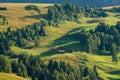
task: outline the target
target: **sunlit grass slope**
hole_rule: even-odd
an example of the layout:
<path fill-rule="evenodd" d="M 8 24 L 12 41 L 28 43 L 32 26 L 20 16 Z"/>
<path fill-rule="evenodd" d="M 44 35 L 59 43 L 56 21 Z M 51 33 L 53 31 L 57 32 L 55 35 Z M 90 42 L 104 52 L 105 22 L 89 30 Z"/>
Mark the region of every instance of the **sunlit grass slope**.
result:
<path fill-rule="evenodd" d="M 108 13 L 109 16 L 105 18 L 101 17 L 102 18 L 84 18 L 80 19 L 80 23 L 70 22 L 68 22 L 66 21 L 61 24 L 59 28 L 54 27 L 50 26 L 45 27 L 45 29 L 47 36 L 41 38 L 40 41 L 40 47 L 36 48 L 26 49 L 19 48 L 14 46 L 11 46 L 11 50 L 14 54 L 18 54 L 23 53 L 28 54 L 26 53 L 37 55 L 41 55 L 43 61 L 44 59 L 45 63 L 47 60 L 53 59 L 58 61 L 63 60 L 67 62 L 71 63 L 71 65 L 77 66 L 79 62 L 80 63 L 80 65 L 83 60 L 84 62 L 83 57 L 87 62 L 88 60 L 87 65 L 93 66 L 91 65 L 95 64 L 97 65 L 97 69 L 101 77 L 104 77 L 104 80 L 120 80 L 120 63 L 116 64 L 113 64 L 111 60 L 111 56 L 101 55 L 96 55 L 88 54 L 83 52 L 79 52 L 81 46 L 79 45 L 79 41 L 72 36 L 67 36 L 81 31 L 83 29 L 87 30 L 94 29 L 99 23 L 100 22 L 104 22 L 109 24 L 110 25 L 115 25 L 117 21 L 120 21 L 120 17 L 119 19 L 120 13 Z M 24 10 L 24 7 L 30 4 L 5 4 L 0 3 L 0 7 L 6 7 L 9 9 L 6 11 L 0 11 L 0 14 L 6 16 L 8 20 L 9 24 L 7 25 L 0 25 L 0 31 L 4 30 L 9 26 L 11 26 L 13 28 L 20 28 L 33 23 L 35 22 L 39 22 L 42 18 L 43 17 L 38 17 L 39 14 L 37 12 L 33 11 L 28 11 Z M 22 78 L 20 78 L 14 79 L 15 75 L 11 74 L 9 75 L 9 74 L 0 73 L 0 80 L 26 80 Z M 35 4 L 33 5 L 37 5 L 41 11 L 41 15 L 47 14 L 47 8 L 44 7 L 51 5 L 50 4 L 46 5 L 47 4 Z M 64 54 L 59 54 L 57 51 L 61 49 L 66 50 L 71 49 L 69 50 L 74 50 L 77 52 L 75 53 L 71 53 L 67 52 Z M 8 76 L 8 77 L 4 77 L 7 76 Z M 9 77 L 10 76 L 10 79 Z"/>
<path fill-rule="evenodd" d="M 5 11 L 0 10 L 0 15 L 2 15 L 6 17 L 8 21 L 8 25 L 0 25 L 0 31 L 6 30 L 7 27 L 19 28 L 23 27 L 27 25 L 29 25 L 35 22 L 39 22 L 47 13 L 47 6 L 51 6 L 54 4 L 38 4 L 34 3 L 31 5 L 36 5 L 39 9 L 40 11 L 40 15 L 37 11 L 29 10 L 30 11 L 23 9 L 26 7 L 24 6 L 30 5 L 32 4 L 28 3 L 0 3 L 0 7 L 5 7 L 9 10 L 3 10 Z M 91 18 L 84 18 L 80 19 L 80 23 L 81 25 L 84 24 L 84 25 L 93 24 L 101 22 L 105 22 L 111 24 L 116 24 L 114 23 L 120 20 L 119 16 L 120 14 L 118 13 L 119 14 L 114 14 L 109 12 L 108 15 L 110 15 L 106 18 L 93 18 L 95 19 Z M 68 26 L 71 25 L 70 23 Z"/>
<path fill-rule="evenodd" d="M 99 74 L 99 76 L 103 78 L 103 80 L 120 80 L 120 61 L 118 64 L 114 64 L 112 61 L 112 57 L 111 56 L 101 55 L 96 55 L 88 53 L 82 52 L 76 52 L 74 53 L 70 53 L 60 54 L 56 54 L 48 57 L 44 57 L 42 58 L 45 62 L 51 59 L 53 60 L 57 60 L 58 62 L 62 60 L 63 61 L 67 62 L 67 63 L 69 62 L 73 67 L 74 65 L 74 67 L 79 65 L 80 64 L 82 66 L 87 65 L 89 67 L 93 67 L 93 65 L 96 65 L 97 66 L 97 70 Z"/>
<path fill-rule="evenodd" d="M 98 70 L 101 76 L 104 76 L 102 77 L 107 76 L 105 77 L 109 80 L 120 80 L 120 61 L 118 64 L 114 64 L 112 61 L 112 57 L 111 56 L 101 55 L 93 55 L 93 57 L 95 60 L 98 67 Z"/>
<path fill-rule="evenodd" d="M 14 74 L 2 73 L 0 73 L 0 80 L 30 80 L 28 79 L 27 79 L 17 76 Z"/>
<path fill-rule="evenodd" d="M 8 25 L 0 25 L 0 30 L 4 30 L 8 27 L 20 28 L 26 26 L 24 25 L 29 25 L 35 22 L 39 22 L 42 18 L 43 15 L 47 14 L 47 8 L 45 7 L 52 5 L 50 4 L 33 4 L 31 5 L 36 5 L 40 10 L 40 14 L 39 15 L 37 11 L 29 10 L 25 10 L 25 8 L 24 10 L 25 6 L 30 5 L 32 4 L 28 3 L 0 3 L 0 7 L 5 7 L 9 10 L 3 10 L 5 11 L 0 10 L 0 15 L 2 15 L 6 17 L 8 21 Z"/>

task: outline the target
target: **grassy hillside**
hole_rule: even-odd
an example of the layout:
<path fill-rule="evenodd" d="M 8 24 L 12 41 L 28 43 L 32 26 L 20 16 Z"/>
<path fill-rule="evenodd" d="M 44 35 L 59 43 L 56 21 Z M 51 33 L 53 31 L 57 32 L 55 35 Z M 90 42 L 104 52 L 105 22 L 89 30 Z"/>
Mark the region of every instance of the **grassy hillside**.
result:
<path fill-rule="evenodd" d="M 18 54 L 22 53 L 27 54 L 41 55 L 43 61 L 47 62 L 47 60 L 53 59 L 58 61 L 63 60 L 70 63 L 75 66 L 79 65 L 78 64 L 78 63 L 82 65 L 82 63 L 84 62 L 84 58 L 86 60 L 85 65 L 91 66 L 91 65 L 95 64 L 97 65 L 97 69 L 100 75 L 100 76 L 104 77 L 104 80 L 120 80 L 120 63 L 116 64 L 118 65 L 112 63 L 111 58 L 111 56 L 105 55 L 98 55 L 88 54 L 84 52 L 80 52 L 80 48 L 79 41 L 77 40 L 72 36 L 66 36 L 72 34 L 79 32 L 83 29 L 87 30 L 94 29 L 99 22 L 104 22 L 110 24 L 108 25 L 113 25 L 118 21 L 120 21 L 120 19 L 118 16 L 120 13 L 112 13 L 108 12 L 108 14 L 109 16 L 105 18 L 101 17 L 102 18 L 84 18 L 80 19 L 80 23 L 70 22 L 65 22 L 61 24 L 59 28 L 56 28 L 51 26 L 45 27 L 45 29 L 47 36 L 41 38 L 40 41 L 40 46 L 41 47 L 37 48 L 24 49 L 13 46 L 11 46 L 11 50 L 14 54 Z M 0 11 L 0 14 L 6 16 L 8 20 L 9 24 L 7 25 L 0 25 L 0 31 L 6 30 L 7 27 L 10 26 L 13 28 L 20 28 L 33 23 L 35 22 L 39 22 L 39 20 L 44 19 L 41 17 L 47 13 L 47 8 L 44 7 L 48 6 L 52 4 L 45 5 L 47 4 L 34 4 L 38 6 L 41 12 L 40 17 L 39 14 L 35 11 L 28 11 L 24 10 L 24 7 L 30 4 L 2 4 L 1 2 L 0 7 L 6 7 L 9 9 L 6 11 Z M 10 74 L 0 73 L 0 80 L 26 80 L 24 79 L 16 76 L 12 74 Z M 64 54 L 60 54 L 59 55 L 58 50 L 62 49 L 66 50 L 66 53 Z M 70 53 L 69 50 L 75 50 L 75 52 L 74 53 Z"/>
<path fill-rule="evenodd" d="M 14 3 L 8 4 L 10 3 L 6 4 L 8 3 L 0 3 L 0 7 L 5 7 L 9 10 L 4 11 L 0 10 L 0 15 L 2 15 L 6 17 L 8 21 L 8 25 L 0 25 L 0 30 L 4 30 L 8 27 L 19 28 L 23 27 L 27 25 L 29 25 L 35 22 L 38 22 L 42 19 L 44 19 L 41 17 L 47 13 L 47 8 L 44 7 L 46 7 L 52 5 L 50 4 L 33 4 L 39 7 L 38 8 L 40 9 L 40 13 L 39 15 L 37 11 L 29 10 L 25 10 L 25 8 L 24 10 L 25 6 L 30 5 L 32 4 L 27 3 L 29 4 L 20 4 L 22 3 L 18 4 L 20 3 L 16 4 Z"/>
<path fill-rule="evenodd" d="M 0 15 L 2 15 L 6 17 L 8 21 L 8 25 L 1 25 L 0 23 L 0 31 L 6 30 L 7 27 L 18 28 L 24 27 L 24 26 L 32 24 L 35 22 L 39 22 L 42 18 L 43 19 L 47 13 L 47 8 L 45 7 L 50 6 L 54 4 L 32 4 L 35 5 L 39 8 L 40 12 L 40 15 L 37 11 L 33 10 L 27 10 L 23 9 L 26 7 L 24 6 L 31 5 L 30 3 L 0 3 L 0 7 L 5 7 L 9 10 L 3 10 L 5 11 L 0 10 Z M 119 17 L 118 18 L 119 14 L 108 13 L 109 17 L 105 18 L 98 18 L 90 19 L 92 18 L 88 19 L 84 18 L 81 20 L 79 21 L 82 22 L 78 25 L 74 25 L 77 26 L 81 26 L 82 24 L 86 25 L 100 22 L 102 21 L 107 22 L 111 24 L 113 24 L 118 21 L 119 21 L 120 18 Z M 107 8 L 109 7 L 105 7 L 103 8 Z M 68 26 L 72 24 L 72 23 L 68 25 Z M 1 18 L 0 20 L 1 22 Z M 111 20 L 112 18 L 112 22 Z"/>
<path fill-rule="evenodd" d="M 118 64 L 114 64 L 112 61 L 112 57 L 111 56 L 99 55 L 93 55 L 93 57 L 96 61 L 96 63 L 98 67 L 98 69 L 101 74 L 102 75 L 107 77 L 108 80 L 119 80 L 120 78 L 120 73 L 119 75 L 120 71 L 120 61 Z M 104 74 L 105 75 L 103 75 L 103 74 Z"/>
<path fill-rule="evenodd" d="M 97 70 L 100 76 L 105 80 L 120 80 L 120 73 L 119 75 L 120 71 L 120 61 L 118 64 L 114 64 L 112 61 L 112 57 L 111 56 L 103 55 L 98 55 L 90 54 L 83 52 L 76 52 L 74 53 L 70 53 L 60 54 L 56 54 L 52 56 L 47 57 L 43 57 L 42 60 L 46 62 L 51 59 L 55 60 L 59 61 L 58 62 L 62 60 L 62 61 L 69 62 L 71 65 L 76 66 L 80 65 L 83 66 L 88 65 L 86 66 L 93 67 L 91 66 L 95 65 L 97 66 Z"/>
<path fill-rule="evenodd" d="M 29 80 L 24 78 L 14 75 L 16 74 L 14 74 L 2 73 L 0 73 L 0 80 Z"/>
<path fill-rule="evenodd" d="M 103 21 L 109 24 L 109 25 L 113 25 L 117 23 L 116 22 L 120 20 L 120 19 L 116 17 L 110 16 L 111 17 L 103 18 L 97 18 L 91 19 L 93 18 L 86 19 L 88 18 L 83 18 L 81 21 L 81 23 L 69 22 L 65 22 L 58 28 L 57 28 L 50 26 L 45 28 L 45 29 L 47 36 L 41 38 L 40 41 L 40 47 L 38 48 L 31 48 L 30 50 L 28 49 L 21 49 L 19 48 L 20 51 L 27 51 L 31 53 L 32 54 L 36 53 L 36 55 L 41 54 L 41 56 L 52 55 L 49 53 L 56 54 L 56 52 L 60 49 L 69 48 L 67 49 L 72 49 L 78 51 L 79 51 L 80 45 L 79 47 L 79 43 L 78 45 L 79 41 L 75 39 L 71 36 L 72 37 L 66 37 L 66 35 L 76 33 L 82 30 L 82 29 L 91 30 L 89 29 L 94 29 L 99 23 L 99 22 Z M 17 53 L 16 52 L 16 47 L 15 50 L 13 46 L 12 48 L 13 52 Z M 98 21 L 96 22 L 92 22 L 92 23 L 88 21 Z"/>

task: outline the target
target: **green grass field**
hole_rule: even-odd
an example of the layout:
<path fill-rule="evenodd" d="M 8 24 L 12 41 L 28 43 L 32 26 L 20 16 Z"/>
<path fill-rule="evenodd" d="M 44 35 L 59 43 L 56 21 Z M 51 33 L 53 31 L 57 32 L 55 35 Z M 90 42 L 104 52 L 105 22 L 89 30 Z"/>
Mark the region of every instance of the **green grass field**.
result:
<path fill-rule="evenodd" d="M 82 62 L 82 59 L 83 57 L 88 60 L 87 64 L 91 66 L 91 65 L 95 64 L 97 65 L 97 69 L 100 75 L 100 76 L 104 77 L 104 80 L 120 80 L 120 62 L 117 64 L 112 63 L 111 58 L 111 56 L 102 55 L 98 55 L 88 54 L 84 52 L 80 52 L 80 48 L 79 41 L 77 40 L 73 37 L 72 36 L 68 37 L 66 35 L 74 34 L 75 33 L 79 32 L 83 29 L 87 30 L 94 29 L 99 23 L 100 22 L 104 22 L 110 25 L 115 25 L 117 21 L 120 21 L 120 13 L 108 13 L 109 16 L 105 18 L 82 18 L 80 21 L 80 23 L 71 22 L 67 22 L 67 21 L 62 24 L 61 24 L 59 28 L 57 28 L 50 26 L 46 27 L 45 29 L 47 36 L 41 38 L 40 42 L 40 46 L 39 48 L 23 49 L 13 46 L 11 46 L 11 50 L 14 54 L 19 55 L 20 53 L 37 55 L 41 55 L 43 61 L 44 60 L 46 63 L 48 59 L 53 59 L 58 61 L 63 60 L 77 66 L 79 61 Z M 6 30 L 8 26 L 9 27 L 10 26 L 15 29 L 18 28 L 24 27 L 26 25 L 33 24 L 31 23 L 37 22 L 43 18 L 41 17 L 37 18 L 38 14 L 37 12 L 33 11 L 28 11 L 24 10 L 24 7 L 30 4 L 17 4 L 13 3 L 13 4 L 0 3 L 0 7 L 6 7 L 9 9 L 6 11 L 0 11 L 0 14 L 6 16 L 8 20 L 9 24 L 7 25 L 0 25 L 0 31 Z M 0 73 L 0 80 L 27 80 L 15 75 L 11 74 Z M 38 6 L 41 12 L 41 15 L 45 15 L 47 12 L 47 8 L 44 7 L 49 6 L 53 4 L 33 4 Z M 71 53 L 67 52 L 64 54 L 60 54 L 57 52 L 61 49 L 69 50 L 73 50 L 77 51 L 75 53 Z"/>
<path fill-rule="evenodd" d="M 105 80 L 120 80 L 120 61 L 118 64 L 114 64 L 112 61 L 112 57 L 111 56 L 101 55 L 88 54 L 84 52 L 74 52 L 76 53 L 71 53 L 59 54 L 55 54 L 51 56 L 47 56 L 42 58 L 44 62 L 45 61 L 46 62 L 51 59 L 59 61 L 63 60 L 61 61 L 69 62 L 71 65 L 76 66 L 79 64 L 77 63 L 83 64 L 84 61 L 86 63 L 83 65 L 86 65 L 90 67 L 93 67 L 91 66 L 95 65 L 97 66 L 97 70 L 100 76 Z"/>
<path fill-rule="evenodd" d="M 102 56 L 98 55 L 92 55 L 93 57 L 96 61 L 96 63 L 98 67 L 99 72 L 101 72 L 101 75 L 104 74 L 103 76 L 107 76 L 105 77 L 109 80 L 120 80 L 120 62 L 117 64 L 115 64 L 113 63 L 111 58 L 113 58 L 111 56 L 107 56 L 101 55 Z"/>

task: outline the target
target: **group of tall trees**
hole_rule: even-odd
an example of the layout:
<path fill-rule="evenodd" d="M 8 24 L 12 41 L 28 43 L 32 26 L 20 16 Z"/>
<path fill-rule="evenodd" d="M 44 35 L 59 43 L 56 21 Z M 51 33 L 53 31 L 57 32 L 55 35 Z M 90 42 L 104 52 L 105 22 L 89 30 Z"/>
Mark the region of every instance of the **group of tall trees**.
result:
<path fill-rule="evenodd" d="M 106 17 L 107 16 L 106 12 L 101 9 L 86 7 L 88 6 L 84 7 L 77 7 L 76 5 L 69 3 L 65 3 L 61 4 L 56 4 L 53 6 L 48 7 L 47 21 L 48 20 L 49 21 L 49 25 L 55 26 L 59 26 L 60 23 L 66 20 L 67 21 L 72 21 L 79 22 L 79 19 L 83 17 L 90 17 L 94 18 L 99 17 Z"/>
<path fill-rule="evenodd" d="M 38 12 L 40 15 L 40 11 L 39 8 L 35 5 L 27 5 L 26 7 L 25 5 L 25 10 L 34 10 Z"/>
<path fill-rule="evenodd" d="M 102 51 L 102 52 L 106 52 L 106 51 L 110 53 L 111 56 L 112 54 L 112 61 L 117 64 L 119 60 L 120 43 L 120 22 L 117 22 L 117 24 L 113 26 L 110 26 L 104 23 L 100 23 L 95 29 L 96 30 L 93 30 L 85 31 L 84 28 L 81 32 L 71 35 L 74 36 L 78 41 L 79 39 L 81 47 L 80 50 L 90 53 L 96 53 L 96 52 L 98 53 Z"/>
<path fill-rule="evenodd" d="M 118 51 L 119 51 L 120 47 L 120 22 L 118 22 L 115 26 L 111 26 L 104 24 L 106 23 L 101 23 L 94 29 L 96 30 L 84 31 L 84 30 L 81 32 L 73 35 L 76 37 L 76 38 L 80 40 L 80 46 L 81 44 L 83 49 L 81 50 L 88 52 L 101 51 L 99 50 L 107 51 L 111 51 L 109 52 L 114 53 Z"/>
<path fill-rule="evenodd" d="M 11 73 L 11 72 L 16 74 L 22 77 L 27 78 L 29 77 L 30 78 L 33 80 L 72 80 L 70 79 L 75 80 L 85 80 L 83 79 L 90 80 L 101 80 L 102 78 L 101 79 L 97 71 L 96 66 L 95 66 L 91 68 L 90 68 L 87 66 L 76 66 L 76 67 L 72 65 L 69 64 L 69 63 L 62 61 L 51 60 L 47 61 L 47 63 L 41 60 L 41 57 L 39 55 L 35 56 L 26 54 L 20 54 L 18 57 L 18 59 L 12 59 L 10 60 L 7 56 L 1 55 L 0 56 L 0 72 L 2 72 Z"/>
<path fill-rule="evenodd" d="M 46 36 L 45 30 L 44 29 L 44 25 L 45 27 L 44 21 L 39 22 L 41 23 L 34 23 L 33 25 L 29 25 L 23 28 L 15 30 L 13 30 L 9 27 L 7 30 L 7 31 L 0 32 L 0 54 L 5 54 L 6 56 L 6 54 L 9 50 L 10 46 L 14 45 L 19 47 L 24 48 L 29 47 L 29 44 L 27 43 L 31 42 L 35 42 L 36 44 L 36 40 L 37 42 L 40 38 L 40 36 Z"/>
<path fill-rule="evenodd" d="M 112 12 L 116 13 L 120 13 L 120 7 L 114 7 L 111 9 L 106 10 Z"/>
<path fill-rule="evenodd" d="M 10 60 L 7 56 L 1 55 L 0 56 L 0 72 L 3 72 L 8 73 L 12 72 L 12 68 L 11 65 Z"/>
<path fill-rule="evenodd" d="M 20 47 L 25 48 L 29 46 L 27 43 L 31 42 L 29 41 L 35 42 L 35 46 L 37 47 L 40 45 L 37 45 L 37 44 L 39 40 L 40 36 L 44 36 L 46 35 L 45 33 L 44 26 L 48 26 L 50 25 L 55 26 L 59 26 L 59 24 L 63 21 L 67 20 L 68 21 L 79 21 L 79 18 L 83 16 L 88 17 L 96 17 L 105 16 L 103 11 L 99 10 L 95 8 L 83 7 L 80 8 L 75 5 L 74 5 L 70 3 L 64 3 L 62 4 L 56 4 L 53 6 L 49 6 L 48 9 L 47 20 L 42 21 L 39 23 L 34 23 L 33 25 L 29 25 L 21 29 L 19 29 L 15 30 L 15 31 L 10 28 L 7 29 L 7 31 L 0 32 L 0 54 L 5 54 L 9 51 L 9 47 L 12 45 L 14 45 Z M 24 8 L 27 10 L 37 10 L 35 9 L 39 10 L 37 6 L 31 5 L 29 5 Z M 5 23 L 7 21 L 5 17 L 4 16 L 0 16 L 2 19 L 3 17 L 3 22 Z"/>
<path fill-rule="evenodd" d="M 41 60 L 40 56 L 34 56 L 25 54 L 21 54 L 20 56 L 19 54 L 18 60 L 16 60 L 12 61 L 12 72 L 17 73 L 17 75 L 24 77 L 28 77 L 28 76 L 32 78 L 32 80 L 72 80 L 70 79 L 75 80 L 81 80 L 85 78 L 87 79 L 94 80 L 92 79 L 96 80 L 99 80 L 100 78 L 97 74 L 96 68 L 94 66 L 93 69 L 91 69 L 87 67 L 74 67 L 68 63 L 67 63 L 63 61 L 58 62 L 54 60 L 49 60 L 47 64 Z"/>

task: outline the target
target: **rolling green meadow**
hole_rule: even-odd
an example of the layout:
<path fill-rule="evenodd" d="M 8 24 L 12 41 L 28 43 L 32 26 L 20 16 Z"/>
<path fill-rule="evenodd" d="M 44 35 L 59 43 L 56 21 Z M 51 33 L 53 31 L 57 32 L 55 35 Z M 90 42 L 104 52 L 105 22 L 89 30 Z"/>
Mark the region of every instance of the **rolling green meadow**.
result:
<path fill-rule="evenodd" d="M 102 77 L 103 78 L 99 80 L 120 80 L 120 60 L 119 58 L 119 62 L 116 64 L 112 62 L 112 56 L 107 53 L 88 53 L 84 51 L 81 51 L 80 48 L 82 47 L 79 42 L 79 40 L 72 36 L 67 36 L 70 35 L 71 35 L 82 32 L 83 28 L 86 31 L 93 30 L 96 28 L 99 23 L 103 22 L 111 26 L 116 24 L 119 20 L 120 22 L 120 13 L 106 12 L 108 16 L 107 17 L 89 18 L 84 17 L 80 19 L 79 18 L 79 23 L 78 23 L 71 21 L 65 21 L 61 23 L 59 27 L 55 27 L 51 25 L 52 26 L 47 26 L 44 28 L 46 33 L 46 36 L 41 36 L 40 40 L 39 41 L 39 47 L 33 47 L 34 45 L 33 41 L 28 43 L 32 45 L 30 48 L 22 48 L 14 45 L 10 46 L 10 50 L 14 55 L 18 56 L 21 54 L 25 54 L 32 55 L 37 56 L 35 55 L 40 55 L 42 61 L 46 64 L 48 64 L 48 61 L 52 59 L 52 60 L 60 62 L 61 60 L 67 62 L 65 63 L 70 63 L 70 65 L 78 67 L 78 65 L 85 66 L 92 68 L 94 64 L 95 65 L 97 66 L 97 71 L 100 77 Z M 34 4 L 36 3 L 32 4 L 35 5 L 39 8 L 40 12 L 40 14 L 34 10 L 30 10 L 28 11 L 23 8 L 26 6 L 31 4 L 27 3 L 0 3 L 0 7 L 4 7 L 8 8 L 8 10 L 2 11 L 0 9 L 0 15 L 6 16 L 7 20 L 8 20 L 8 24 L 2 25 L 0 25 L 0 32 L 6 31 L 8 27 L 10 27 L 15 31 L 16 29 L 20 29 L 26 26 L 27 25 L 31 25 L 35 23 L 35 22 L 39 22 L 45 19 L 43 18 L 46 17 L 48 6 L 53 6 L 53 4 Z M 14 73 L 6 73 L 0 72 L 0 80 L 32 80 L 31 78 L 27 77 L 28 78 L 23 78 Z M 65 50 L 64 54 L 59 53 L 59 50 Z M 109 7 L 104 7 L 104 10 L 109 9 Z M 75 50 L 72 52 L 68 51 L 70 50 Z M 86 80 L 88 79 L 84 79 L 82 80 Z M 10 59 L 11 61 L 13 60 L 11 59 Z"/>

